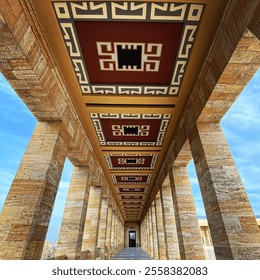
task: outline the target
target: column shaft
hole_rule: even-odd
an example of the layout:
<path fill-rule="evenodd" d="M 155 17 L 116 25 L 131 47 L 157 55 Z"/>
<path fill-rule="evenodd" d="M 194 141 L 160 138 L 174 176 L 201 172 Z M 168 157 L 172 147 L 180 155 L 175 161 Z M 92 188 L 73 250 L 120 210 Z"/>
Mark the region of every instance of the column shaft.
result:
<path fill-rule="evenodd" d="M 149 228 L 150 244 L 150 254 L 153 259 L 154 257 L 154 250 L 153 235 L 153 229 L 152 214 L 152 208 L 151 205 L 148 212 L 149 220 Z"/>
<path fill-rule="evenodd" d="M 147 217 L 146 215 L 141 224 L 141 233 L 140 231 L 141 237 L 141 246 L 147 253 L 147 242 L 146 242 L 148 238 L 147 233 L 147 226 L 146 217 Z"/>
<path fill-rule="evenodd" d="M 150 244 L 150 231 L 149 220 L 149 216 L 147 211 L 146 217 L 146 221 L 147 235 L 146 246 L 148 255 L 151 255 Z"/>
<path fill-rule="evenodd" d="M 83 259 L 95 259 L 96 257 L 97 244 L 99 227 L 100 216 L 100 212 L 102 196 L 102 188 L 99 186 L 91 186 L 90 188 L 89 199 L 87 208 L 87 212 L 84 231 L 83 238 L 82 249 L 83 255 Z"/>
<path fill-rule="evenodd" d="M 194 128 L 189 138 L 193 157 L 204 203 L 216 257 L 218 259 L 260 259 L 260 232 L 242 182 L 230 151 L 220 124 L 216 123 L 200 123 Z"/>
<path fill-rule="evenodd" d="M 98 237 L 99 259 L 104 259 L 105 257 L 106 236 L 107 231 L 107 227 L 108 209 L 108 198 L 104 197 L 103 197 L 101 205 L 100 223 L 99 228 Z"/>
<path fill-rule="evenodd" d="M 173 165 L 172 171 L 169 172 L 172 189 L 173 201 L 174 207 L 177 230 L 179 244 L 180 254 L 181 259 L 188 260 L 196 260 L 205 259 L 204 251 L 203 246 L 201 234 L 192 193 L 191 190 L 190 183 L 186 166 L 181 166 Z"/>
<path fill-rule="evenodd" d="M 64 259 L 64 258 L 73 260 L 74 259 L 78 259 L 80 258 L 82 243 L 84 227 L 85 223 L 88 199 L 89 193 L 89 184 L 88 180 L 89 176 L 88 171 L 88 167 L 81 167 L 75 166 L 73 172 L 66 203 L 58 242 L 55 252 L 55 258 Z"/>
<path fill-rule="evenodd" d="M 149 215 L 149 210 L 146 214 L 146 219 L 147 235 L 147 245 L 146 245 L 147 247 L 147 251 L 148 255 L 152 256 L 151 255 L 151 250 L 150 243 L 151 245 L 150 236 L 150 230 Z"/>
<path fill-rule="evenodd" d="M 152 224 L 153 240 L 154 255 L 154 259 L 158 260 L 159 258 L 159 251 L 158 244 L 157 227 L 156 216 L 155 209 L 155 205 L 153 201 L 153 204 L 151 206 L 151 210 Z"/>
<path fill-rule="evenodd" d="M 115 221 L 115 228 L 114 243 L 114 254 L 118 253 L 117 252 L 118 246 L 117 240 L 118 242 L 117 236 L 118 238 L 118 217 L 116 214 Z"/>
<path fill-rule="evenodd" d="M 159 251 L 159 258 L 160 260 L 164 260 L 168 259 L 166 251 L 165 234 L 165 230 L 164 226 L 162 210 L 161 197 L 160 192 L 157 193 L 155 200 L 155 210 L 157 226 L 158 245 Z"/>
<path fill-rule="evenodd" d="M 110 255 L 111 241 L 112 222 L 112 211 L 113 213 L 112 206 L 110 205 L 108 205 L 108 211 L 107 224 L 106 241 L 106 252 L 105 252 L 107 260 L 108 259 L 110 259 Z"/>
<path fill-rule="evenodd" d="M 169 180 L 167 180 L 168 184 L 163 183 L 161 190 L 161 198 L 162 204 L 163 214 L 165 229 L 165 235 L 167 254 L 169 260 L 179 260 L 180 258 L 178 239 L 176 227 L 175 216 L 173 204 L 171 188 Z"/>
<path fill-rule="evenodd" d="M 49 223 L 61 175 L 67 153 L 69 139 L 66 130 L 61 122 L 39 122 L 37 125 L 13 182 L 3 208 L 0 218 L 0 259 L 40 259 L 42 252 Z"/>
<path fill-rule="evenodd" d="M 114 254 L 115 242 L 115 225 L 116 217 L 115 210 L 113 210 L 112 214 L 112 218 L 111 233 L 111 244 L 110 248 L 111 256 L 115 255 Z"/>

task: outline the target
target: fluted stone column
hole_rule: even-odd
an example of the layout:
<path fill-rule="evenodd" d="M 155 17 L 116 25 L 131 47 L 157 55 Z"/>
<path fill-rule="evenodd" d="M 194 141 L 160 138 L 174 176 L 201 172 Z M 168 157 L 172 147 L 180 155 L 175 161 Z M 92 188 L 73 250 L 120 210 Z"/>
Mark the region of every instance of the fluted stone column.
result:
<path fill-rule="evenodd" d="M 99 248 L 99 259 L 104 259 L 105 257 L 106 236 L 107 231 L 107 227 L 108 209 L 108 200 L 107 196 L 102 198 L 101 209 L 100 222 L 98 236 L 98 243 L 97 247 Z"/>
<path fill-rule="evenodd" d="M 83 259 L 95 259 L 96 257 L 97 244 L 99 227 L 100 218 L 100 214 L 102 195 L 102 187 L 100 186 L 91 186 L 90 188 L 89 199 L 87 208 L 87 212 L 84 230 L 82 248 L 83 255 Z"/>
<path fill-rule="evenodd" d="M 180 166 L 173 164 L 172 169 L 169 174 L 172 187 L 173 202 L 174 206 L 175 216 L 178 238 L 180 254 L 181 259 L 186 260 L 200 260 L 205 259 L 204 249 L 197 216 L 193 197 L 192 193 L 188 174 L 186 166 Z"/>
<path fill-rule="evenodd" d="M 199 123 L 193 130 L 189 138 L 193 157 L 204 203 L 209 226 L 215 251 L 216 259 L 260 259 L 260 232 L 245 190 L 234 161 L 220 124 L 216 123 Z"/>
<path fill-rule="evenodd" d="M 73 260 L 74 259 L 79 259 L 81 254 L 82 241 L 85 222 L 89 193 L 89 168 L 85 167 L 75 166 L 73 172 L 66 203 L 63 217 L 62 222 L 59 238 L 55 252 L 55 258 L 64 258 Z"/>
<path fill-rule="evenodd" d="M 161 196 L 159 191 L 155 199 L 155 212 L 157 227 L 157 231 L 159 254 L 159 258 L 160 260 L 164 260 L 168 259 L 168 257 L 166 251 L 165 235 L 165 231 L 163 217 L 162 211 Z"/>
<path fill-rule="evenodd" d="M 164 182 L 161 189 L 161 199 L 162 203 L 163 215 L 165 228 L 165 232 L 166 248 L 169 261 L 170 260 L 179 260 L 180 258 L 178 239 L 176 227 L 175 216 L 173 204 L 171 187 L 170 184 L 168 176 L 167 178 Z"/>
<path fill-rule="evenodd" d="M 61 122 L 39 122 L 37 125 L 15 177 L 4 205 L 0 218 L 0 259 L 40 259 L 42 252 L 59 183 L 68 149 L 69 139 L 66 129 Z"/>
<path fill-rule="evenodd" d="M 154 201 L 151 206 L 152 225 L 153 239 L 154 255 L 154 259 L 158 260 L 159 258 L 159 252 L 158 243 L 157 228 L 156 215 L 155 210 L 155 206 Z"/>

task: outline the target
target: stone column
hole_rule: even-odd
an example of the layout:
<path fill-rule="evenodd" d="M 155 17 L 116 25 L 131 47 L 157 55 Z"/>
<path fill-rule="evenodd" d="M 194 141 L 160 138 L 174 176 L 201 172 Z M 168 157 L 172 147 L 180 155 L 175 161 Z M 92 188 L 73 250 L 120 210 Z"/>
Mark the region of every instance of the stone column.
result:
<path fill-rule="evenodd" d="M 82 258 L 85 259 L 95 259 L 96 257 L 97 244 L 99 227 L 100 216 L 100 212 L 102 196 L 102 187 L 100 186 L 91 186 L 90 188 L 89 199 L 87 209 L 86 219 L 85 224 L 83 237 L 82 250 L 83 254 Z"/>
<path fill-rule="evenodd" d="M 125 239 L 124 238 L 125 234 L 125 230 L 124 221 L 122 224 L 122 246 L 124 249 L 125 245 Z"/>
<path fill-rule="evenodd" d="M 121 220 L 119 218 L 118 233 L 118 249 L 120 250 L 124 247 L 122 243 L 122 234 L 123 228 Z"/>
<path fill-rule="evenodd" d="M 194 202 L 187 170 L 186 166 L 180 166 L 173 164 L 173 167 L 169 174 L 172 187 L 172 192 L 175 215 L 177 230 L 179 246 L 180 254 L 181 259 L 186 260 L 201 260 L 205 258 L 202 239 Z"/>
<path fill-rule="evenodd" d="M 141 237 L 141 246 L 146 252 L 148 251 L 147 244 L 148 237 L 147 230 L 147 220 L 146 222 L 147 216 L 145 216 L 142 222 L 141 227 L 141 233 L 140 231 Z"/>
<path fill-rule="evenodd" d="M 157 231 L 159 254 L 159 258 L 160 260 L 164 260 L 168 259 L 166 252 L 165 234 L 165 230 L 164 226 L 162 210 L 161 197 L 160 193 L 159 191 L 155 198 L 155 212 L 157 227 Z"/>
<path fill-rule="evenodd" d="M 215 251 L 216 259 L 260 259 L 260 232 L 242 182 L 230 151 L 220 124 L 216 123 L 199 123 L 193 130 L 189 138 L 193 157 L 204 203 L 209 226 Z"/>
<path fill-rule="evenodd" d="M 118 249 L 120 250 L 124 247 L 122 241 L 122 236 L 123 228 L 121 220 L 119 219 L 118 234 Z"/>
<path fill-rule="evenodd" d="M 145 218 L 146 228 L 146 246 L 145 244 L 147 254 L 150 255 L 151 255 L 150 248 L 150 239 L 149 224 L 149 215 L 147 211 Z"/>
<path fill-rule="evenodd" d="M 149 256 L 150 254 L 151 256 L 150 245 L 150 233 L 149 220 L 149 216 L 147 211 L 146 218 L 146 227 L 147 235 L 146 246 L 146 250 Z"/>
<path fill-rule="evenodd" d="M 3 208 L 0 218 L 0 259 L 40 259 L 42 252 L 59 183 L 68 149 L 69 139 L 67 132 L 64 126 L 61 122 L 39 122 L 34 132 L 13 182 Z"/>
<path fill-rule="evenodd" d="M 169 261 L 170 260 L 179 260 L 180 258 L 178 239 L 176 227 L 175 216 L 173 204 L 171 188 L 168 176 L 164 182 L 161 189 L 161 199 L 162 203 L 163 215 L 165 228 L 165 232 L 166 248 Z"/>
<path fill-rule="evenodd" d="M 114 232 L 115 230 L 114 237 L 114 254 L 116 254 L 118 249 L 118 238 L 117 240 L 118 236 L 118 218 L 117 213 L 115 217 L 115 221 Z"/>
<path fill-rule="evenodd" d="M 104 259 L 105 257 L 106 236 L 107 230 L 108 209 L 108 200 L 107 196 L 102 198 L 101 209 L 100 222 L 98 236 L 98 243 L 97 247 L 99 248 L 99 259 Z"/>
<path fill-rule="evenodd" d="M 149 237 L 150 243 L 149 245 L 150 249 L 150 254 L 153 259 L 154 257 L 154 252 L 153 237 L 153 229 L 152 214 L 152 207 L 150 206 L 148 213 L 149 218 L 148 216 L 149 230 L 149 235 L 150 239 Z"/>
<path fill-rule="evenodd" d="M 125 246 L 124 241 L 125 231 L 124 233 L 125 229 L 124 226 L 124 222 L 123 220 L 122 225 L 121 239 L 122 248 L 126 247 Z"/>
<path fill-rule="evenodd" d="M 106 240 L 106 259 L 110 259 L 110 254 L 111 242 L 111 238 L 112 222 L 112 206 L 110 205 L 108 205 L 108 210 L 107 223 Z"/>
<path fill-rule="evenodd" d="M 66 203 L 63 218 L 57 246 L 55 252 L 55 258 L 63 259 L 64 258 L 72 260 L 79 259 L 81 254 L 82 243 L 84 227 L 85 223 L 89 192 L 89 167 L 83 167 L 75 166 L 73 172 Z"/>
<path fill-rule="evenodd" d="M 159 251 L 158 244 L 157 227 L 156 217 L 155 208 L 155 203 L 153 202 L 151 206 L 151 210 L 152 224 L 153 239 L 154 255 L 154 259 L 158 260 L 159 258 Z"/>
<path fill-rule="evenodd" d="M 140 223 L 140 247 L 142 247 L 144 234 L 144 227 L 143 223 L 144 222 Z"/>
<path fill-rule="evenodd" d="M 113 208 L 112 214 L 112 218 L 111 233 L 110 253 L 112 257 L 114 255 L 115 243 L 115 224 L 116 216 L 115 211 Z"/>

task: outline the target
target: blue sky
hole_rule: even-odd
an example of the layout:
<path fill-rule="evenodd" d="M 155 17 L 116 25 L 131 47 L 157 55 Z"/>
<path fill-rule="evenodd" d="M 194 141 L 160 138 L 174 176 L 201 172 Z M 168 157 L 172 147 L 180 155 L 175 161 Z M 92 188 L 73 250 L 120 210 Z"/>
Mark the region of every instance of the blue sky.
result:
<path fill-rule="evenodd" d="M 223 119 L 221 123 L 245 187 L 255 215 L 260 215 L 260 129 L 260 69 L 241 94 L 235 103 Z M 0 212 L 1 210 L 13 179 L 21 161 L 36 124 L 36 120 L 21 100 L 0 73 L 0 173 Z M 54 242 L 58 239 L 58 235 L 60 227 L 73 166 L 68 160 L 66 160 L 48 232 L 47 240 Z M 199 187 L 193 162 L 191 162 L 188 167 L 190 177 L 198 216 L 205 216 L 204 208 L 199 189 Z"/>

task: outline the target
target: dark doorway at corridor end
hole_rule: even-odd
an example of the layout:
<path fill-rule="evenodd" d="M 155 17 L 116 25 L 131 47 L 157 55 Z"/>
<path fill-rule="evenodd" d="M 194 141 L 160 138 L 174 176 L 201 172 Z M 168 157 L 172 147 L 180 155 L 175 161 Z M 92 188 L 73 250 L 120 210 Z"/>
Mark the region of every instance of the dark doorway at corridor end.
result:
<path fill-rule="evenodd" d="M 136 247 L 136 231 L 129 231 L 129 247 Z"/>

